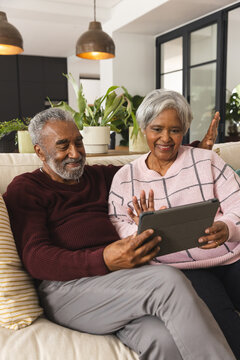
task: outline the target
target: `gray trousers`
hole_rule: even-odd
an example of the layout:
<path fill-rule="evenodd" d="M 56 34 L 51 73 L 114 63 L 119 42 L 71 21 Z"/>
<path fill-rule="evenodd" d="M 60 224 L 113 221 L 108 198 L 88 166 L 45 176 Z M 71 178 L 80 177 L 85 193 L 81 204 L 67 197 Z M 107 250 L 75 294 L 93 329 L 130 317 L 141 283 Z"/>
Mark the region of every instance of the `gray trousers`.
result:
<path fill-rule="evenodd" d="M 193 360 L 226 360 L 235 359 L 223 335 L 208 309 L 196 294 L 189 281 L 180 271 L 169 266 L 155 266 L 147 265 L 139 268 L 116 271 L 103 276 L 99 276 L 64 282 L 52 281 L 43 281 L 39 287 L 38 292 L 47 317 L 51 320 L 63 326 L 80 331 L 93 334 L 114 334 L 126 345 L 135 351 L 141 360 L 176 360 L 180 359 Z"/>

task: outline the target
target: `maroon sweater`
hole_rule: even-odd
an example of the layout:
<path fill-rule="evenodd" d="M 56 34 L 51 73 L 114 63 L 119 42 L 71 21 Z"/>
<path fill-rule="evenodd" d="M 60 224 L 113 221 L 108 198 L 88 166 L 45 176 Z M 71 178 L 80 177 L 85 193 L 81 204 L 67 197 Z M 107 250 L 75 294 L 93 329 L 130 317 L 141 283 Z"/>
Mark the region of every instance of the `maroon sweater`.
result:
<path fill-rule="evenodd" d="M 16 177 L 9 185 L 4 197 L 9 213 L 12 228 L 18 251 L 24 265 L 33 278 L 43 280 L 51 280 L 64 281 L 84 277 L 107 274 L 108 270 L 103 259 L 103 248 L 119 238 L 115 229 L 108 217 L 108 194 L 113 176 L 119 168 L 112 166 L 85 166 L 84 173 L 78 184 L 74 185 L 63 184 L 52 180 L 45 174 L 37 170 L 32 173 L 26 173 Z"/>

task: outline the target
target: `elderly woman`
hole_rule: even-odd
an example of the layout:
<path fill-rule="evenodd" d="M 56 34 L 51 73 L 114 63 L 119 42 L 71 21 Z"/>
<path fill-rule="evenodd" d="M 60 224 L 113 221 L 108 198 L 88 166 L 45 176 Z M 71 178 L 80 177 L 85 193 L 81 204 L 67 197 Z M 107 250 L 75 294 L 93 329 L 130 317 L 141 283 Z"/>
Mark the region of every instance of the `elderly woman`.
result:
<path fill-rule="evenodd" d="M 113 180 L 109 198 L 109 213 L 112 221 L 121 237 L 125 237 L 137 231 L 138 216 L 143 211 L 158 209 L 162 207 L 173 207 L 206 200 L 213 198 L 218 198 L 220 202 L 220 208 L 211 227 L 205 230 L 206 236 L 199 239 L 199 247 L 155 258 L 152 264 L 167 264 L 180 268 L 191 281 L 198 294 L 207 304 L 218 322 L 236 357 L 240 360 L 240 318 L 236 310 L 240 310 L 240 192 L 240 182 L 238 177 L 235 173 L 215 152 L 181 145 L 183 137 L 189 129 L 192 118 L 192 113 L 189 105 L 183 96 L 176 92 L 157 89 L 148 94 L 140 106 L 137 113 L 137 120 L 146 137 L 150 151 L 119 170 Z M 204 247 L 200 244 L 204 242 L 208 242 Z"/>

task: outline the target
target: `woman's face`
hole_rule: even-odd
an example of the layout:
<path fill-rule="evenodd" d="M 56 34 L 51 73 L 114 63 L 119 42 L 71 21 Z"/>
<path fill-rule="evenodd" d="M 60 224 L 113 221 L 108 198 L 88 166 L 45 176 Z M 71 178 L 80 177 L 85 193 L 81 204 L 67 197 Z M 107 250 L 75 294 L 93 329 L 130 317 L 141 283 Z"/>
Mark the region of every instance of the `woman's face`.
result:
<path fill-rule="evenodd" d="M 152 155 L 160 162 L 166 163 L 167 162 L 172 162 L 176 159 L 178 150 L 182 142 L 183 137 L 183 133 L 182 126 L 177 114 L 176 110 L 172 109 L 167 109 L 162 112 L 146 127 L 145 131 L 146 138 Z"/>

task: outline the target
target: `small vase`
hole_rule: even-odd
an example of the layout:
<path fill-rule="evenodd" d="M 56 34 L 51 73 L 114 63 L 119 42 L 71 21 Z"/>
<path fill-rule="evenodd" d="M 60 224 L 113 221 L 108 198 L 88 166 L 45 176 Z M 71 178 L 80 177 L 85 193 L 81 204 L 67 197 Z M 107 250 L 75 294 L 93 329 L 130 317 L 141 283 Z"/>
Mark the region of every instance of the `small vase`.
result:
<path fill-rule="evenodd" d="M 108 126 L 85 126 L 81 132 L 81 133 L 83 137 L 83 141 L 86 153 L 88 154 L 92 154 L 107 153 L 108 151 L 108 146 L 110 143 L 110 127 Z"/>
<path fill-rule="evenodd" d="M 19 153 L 33 153 L 35 152 L 30 136 L 29 132 L 26 130 L 22 131 L 18 131 L 17 133 L 18 139 L 18 145 Z"/>
<path fill-rule="evenodd" d="M 132 135 L 133 127 L 129 127 L 129 152 L 146 153 L 150 150 L 149 149 L 145 136 L 139 129 L 137 137 L 133 136 Z"/>

